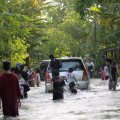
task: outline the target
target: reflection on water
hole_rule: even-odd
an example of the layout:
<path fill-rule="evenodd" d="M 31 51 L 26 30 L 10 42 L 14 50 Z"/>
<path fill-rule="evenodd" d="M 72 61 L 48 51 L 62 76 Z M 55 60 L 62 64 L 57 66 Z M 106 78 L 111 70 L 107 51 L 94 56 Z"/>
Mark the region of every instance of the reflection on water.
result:
<path fill-rule="evenodd" d="M 13 118 L 15 117 L 4 117 L 4 116 L 0 118 L 0 120 L 19 120 L 21 119 L 17 117 Z"/>
<path fill-rule="evenodd" d="M 87 91 L 82 91 L 78 90 L 78 94 L 77 95 L 73 95 L 68 92 L 65 92 L 64 96 L 64 100 L 60 101 L 52 101 L 52 94 L 48 94 L 44 93 L 44 83 L 42 83 L 41 87 L 37 88 L 38 87 L 32 88 L 31 87 L 31 91 L 29 93 L 29 98 L 27 99 L 21 100 L 22 104 L 21 108 L 20 109 L 20 116 L 16 118 L 9 118 L 11 117 L 5 118 L 3 117 L 0 109 L 0 120 L 67 120 L 102 120 L 106 119 L 105 120 L 111 119 L 109 120 L 119 120 L 120 118 L 120 88 L 118 85 L 118 91 L 109 91 L 108 89 L 107 82 L 108 81 L 104 82 L 97 79 L 91 81 L 91 90 Z"/>

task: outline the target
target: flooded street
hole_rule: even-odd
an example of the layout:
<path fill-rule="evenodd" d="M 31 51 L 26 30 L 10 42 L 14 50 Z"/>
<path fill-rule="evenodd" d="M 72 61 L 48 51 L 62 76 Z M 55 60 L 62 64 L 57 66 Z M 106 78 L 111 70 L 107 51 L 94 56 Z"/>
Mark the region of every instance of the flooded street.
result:
<path fill-rule="evenodd" d="M 78 94 L 76 95 L 72 95 L 68 92 L 65 92 L 64 95 L 64 100 L 62 101 L 53 102 L 52 99 L 52 94 L 45 93 L 44 83 L 43 81 L 40 87 L 37 87 L 31 88 L 31 91 L 29 91 L 29 98 L 27 99 L 21 100 L 22 105 L 20 108 L 20 116 L 16 118 L 7 118 L 5 119 L 8 120 L 109 120 L 120 120 L 120 86 L 117 87 L 117 91 L 110 91 L 109 92 L 107 82 L 109 81 L 104 82 L 99 79 L 93 79 L 95 80 L 91 80 L 91 89 L 87 91 L 82 91 L 78 90 Z M 5 118 L 3 118 L 1 111 L 0 109 L 0 120 L 4 120 Z"/>

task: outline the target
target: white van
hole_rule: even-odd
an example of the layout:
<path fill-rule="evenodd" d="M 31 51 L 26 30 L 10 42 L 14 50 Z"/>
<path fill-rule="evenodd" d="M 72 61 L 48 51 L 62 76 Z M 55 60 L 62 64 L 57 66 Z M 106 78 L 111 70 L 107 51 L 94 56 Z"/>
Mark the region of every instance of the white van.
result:
<path fill-rule="evenodd" d="M 62 67 L 60 69 L 60 77 L 63 79 L 65 79 L 65 76 L 69 68 L 73 68 L 73 72 L 75 75 L 78 85 L 77 87 L 82 90 L 84 89 L 88 89 L 89 85 L 89 76 L 87 70 L 85 66 L 85 64 L 84 64 L 82 59 L 78 57 L 66 57 L 58 59 L 61 61 Z M 49 64 L 46 72 L 45 83 L 45 91 L 48 92 L 52 92 L 53 89 L 52 76 L 50 64 Z"/>

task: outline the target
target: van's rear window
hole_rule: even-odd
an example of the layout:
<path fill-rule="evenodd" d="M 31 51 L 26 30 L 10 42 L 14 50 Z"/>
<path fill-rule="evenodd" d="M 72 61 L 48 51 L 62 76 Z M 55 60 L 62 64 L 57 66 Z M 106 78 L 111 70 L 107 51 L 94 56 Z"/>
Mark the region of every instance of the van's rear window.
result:
<path fill-rule="evenodd" d="M 62 68 L 61 66 L 60 71 L 67 71 L 70 67 L 73 68 L 74 71 L 84 70 L 84 68 L 83 64 L 81 60 L 75 60 L 71 59 L 73 60 L 61 60 Z M 48 70 L 51 70 L 50 65 Z"/>

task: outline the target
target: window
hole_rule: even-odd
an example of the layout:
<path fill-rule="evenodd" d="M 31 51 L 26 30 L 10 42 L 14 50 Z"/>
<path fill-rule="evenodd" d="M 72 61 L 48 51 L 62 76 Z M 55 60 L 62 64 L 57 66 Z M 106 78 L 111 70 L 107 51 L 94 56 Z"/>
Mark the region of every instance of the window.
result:
<path fill-rule="evenodd" d="M 60 71 L 67 71 L 70 67 L 73 68 L 74 72 L 75 71 L 83 70 L 84 68 L 82 62 L 79 60 L 65 60 L 67 61 L 62 61 L 62 68 L 60 68 Z"/>
<path fill-rule="evenodd" d="M 84 68 L 83 64 L 81 60 L 71 59 L 67 60 L 60 60 L 62 65 L 61 69 L 60 67 L 60 72 L 67 71 L 70 67 L 73 68 L 74 71 L 77 71 L 84 70 Z M 49 70 L 51 70 L 50 65 L 48 69 Z"/>

